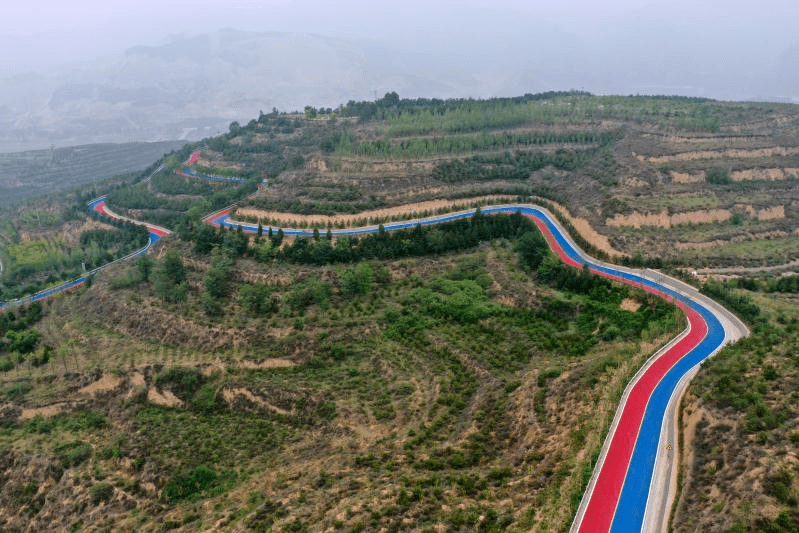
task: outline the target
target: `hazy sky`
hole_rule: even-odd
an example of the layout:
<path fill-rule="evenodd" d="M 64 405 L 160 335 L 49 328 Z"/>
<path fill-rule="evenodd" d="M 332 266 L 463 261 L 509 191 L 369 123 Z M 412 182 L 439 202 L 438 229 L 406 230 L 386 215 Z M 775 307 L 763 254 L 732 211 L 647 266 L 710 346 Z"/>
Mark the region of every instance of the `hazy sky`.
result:
<path fill-rule="evenodd" d="M 616 45 L 647 50 L 679 50 L 679 41 L 703 39 L 705 48 L 696 50 L 696 54 L 737 52 L 761 58 L 798 44 L 799 1 L 793 0 L 658 0 L 644 3 L 636 0 L 565 0 L 561 2 L 529 0 L 393 0 L 389 2 L 358 0 L 341 0 L 326 2 L 302 2 L 287 0 L 243 0 L 227 2 L 208 0 L 73 0 L 69 1 L 13 0 L 4 6 L 0 24 L 0 65 L 5 73 L 21 71 L 33 65 L 103 56 L 137 44 L 159 44 L 170 34 L 203 33 L 226 27 L 254 31 L 304 31 L 345 38 L 371 38 L 414 49 L 433 47 L 449 52 L 465 49 L 513 49 L 513 39 L 529 33 L 561 31 L 586 39 L 586 44 L 606 47 L 611 53 Z"/>
<path fill-rule="evenodd" d="M 799 0 L 321 0 L 68 0 L 7 0 L 0 14 L 0 151 L 93 142 L 197 138 L 217 132 L 232 120 L 248 120 L 264 109 L 296 110 L 308 105 L 333 107 L 351 100 L 372 99 L 394 89 L 403 97 L 475 97 L 510 96 L 552 90 L 582 89 L 597 94 L 673 94 L 731 100 L 775 100 L 799 102 Z M 283 37 L 272 32 L 306 33 Z"/>
<path fill-rule="evenodd" d="M 384 58 L 403 61 L 406 76 L 418 67 L 420 76 L 477 79 L 485 88 L 502 76 L 518 76 L 514 84 L 496 82 L 497 92 L 450 94 L 444 96 L 507 96 L 506 91 L 583 89 L 596 93 L 681 94 L 725 99 L 788 98 L 799 102 L 799 0 L 581 0 L 393 0 L 389 2 L 370 0 L 341 0 L 322 2 L 303 2 L 288 0 L 120 0 L 10 0 L 0 16 L 0 79 L 31 71 L 50 72 L 102 60 L 106 66 L 121 61 L 123 51 L 135 45 L 161 46 L 177 36 L 211 33 L 223 28 L 263 32 L 307 32 L 359 43 L 371 50 L 381 50 Z"/>

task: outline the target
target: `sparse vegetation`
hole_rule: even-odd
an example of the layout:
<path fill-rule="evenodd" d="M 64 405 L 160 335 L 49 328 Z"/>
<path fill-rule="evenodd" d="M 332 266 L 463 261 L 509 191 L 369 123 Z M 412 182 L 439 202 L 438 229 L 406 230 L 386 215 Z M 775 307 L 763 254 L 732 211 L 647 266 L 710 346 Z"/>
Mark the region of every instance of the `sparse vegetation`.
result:
<path fill-rule="evenodd" d="M 798 526 L 797 487 L 793 464 L 785 453 L 796 446 L 793 430 L 799 415 L 795 407 L 793 385 L 798 376 L 794 360 L 799 340 L 799 316 L 794 305 L 782 298 L 764 299 L 742 289 L 724 287 L 739 301 L 743 300 L 761 311 L 751 317 L 752 335 L 728 348 L 704 364 L 702 371 L 691 386 L 687 413 L 699 412 L 699 420 L 694 429 L 693 458 L 687 465 L 682 498 L 676 508 L 674 522 L 678 531 L 701 529 L 725 529 L 733 531 L 792 531 Z M 702 512 L 698 517 L 693 509 L 707 509 L 718 505 L 725 509 L 724 514 Z M 755 483 L 761 484 L 762 491 L 752 490 Z M 760 502 L 759 508 L 750 507 L 753 501 Z M 721 492 L 713 492 L 712 487 L 722 486 Z M 702 498 L 708 493 L 717 495 Z"/>
<path fill-rule="evenodd" d="M 406 100 L 392 92 L 375 102 L 350 102 L 335 110 L 307 108 L 303 114 L 268 113 L 206 142 L 196 172 L 241 177 L 245 183 L 211 182 L 176 175 L 196 146 L 187 145 L 149 167 L 60 199 L 36 202 L 0 217 L 3 296 L 17 297 L 118 257 L 141 244 L 142 230 L 88 220 L 84 202 L 105 193 L 113 210 L 170 227 L 176 233 L 156 246 L 153 255 L 103 272 L 86 289 L 57 300 L 12 309 L 0 317 L 0 473 L 4 528 L 103 528 L 104 520 L 121 529 L 342 530 L 548 531 L 566 530 L 590 476 L 623 386 L 650 354 L 682 328 L 682 319 L 669 305 L 648 295 L 564 266 L 550 253 L 536 227 L 522 216 L 489 216 L 352 238 L 328 235 L 335 222 L 318 224 L 300 215 L 355 213 L 380 207 L 390 212 L 366 217 L 365 225 L 403 219 L 408 202 L 511 194 L 526 203 L 532 193 L 566 205 L 577 220 L 560 215 L 577 243 L 600 256 L 603 245 L 586 230 L 587 224 L 607 235 L 632 266 L 712 266 L 787 262 L 794 258 L 795 182 L 783 169 L 799 167 L 799 156 L 788 150 L 795 110 L 786 106 L 668 97 L 601 97 L 574 91 L 489 100 Z M 796 525 L 798 491 L 790 458 L 799 439 L 793 404 L 796 276 L 755 276 L 733 282 L 707 281 L 702 288 L 753 325 L 753 335 L 704 365 L 690 404 L 708 420 L 695 426 L 694 458 L 673 523 L 675 530 L 789 530 Z M 700 215 L 672 227 L 611 228 L 604 223 L 617 213 L 679 215 L 708 209 L 729 210 L 728 222 L 702 222 Z M 203 215 L 236 202 L 262 224 L 259 235 L 216 229 L 200 221 Z M 270 219 L 293 220 L 317 232 L 311 239 L 287 237 Z M 770 170 L 775 178 L 738 181 L 741 169 Z M 56 515 L 39 512 L 69 500 Z M 748 501 L 775 512 L 758 514 Z M 168 168 L 144 181 L 162 163 Z"/>

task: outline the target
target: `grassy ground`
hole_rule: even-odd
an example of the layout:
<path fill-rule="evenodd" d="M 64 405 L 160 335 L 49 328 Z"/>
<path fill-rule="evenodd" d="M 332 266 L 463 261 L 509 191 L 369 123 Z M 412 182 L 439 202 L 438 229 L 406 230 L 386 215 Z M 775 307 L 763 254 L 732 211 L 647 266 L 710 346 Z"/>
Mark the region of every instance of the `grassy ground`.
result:
<path fill-rule="evenodd" d="M 144 184 L 128 186 L 120 179 L 106 185 L 113 206 L 177 230 L 178 238 L 154 250 L 160 258 L 168 247 L 180 251 L 187 273 L 167 299 L 155 278 L 141 282 L 137 265 L 121 265 L 102 273 L 90 287 L 45 305 L 44 318 L 32 325 L 9 322 L 0 357 L 0 466 L 0 524 L 9 529 L 241 530 L 560 531 L 567 529 L 624 386 L 645 359 L 680 328 L 682 323 L 648 297 L 602 286 L 594 292 L 565 287 L 520 268 L 511 242 L 499 240 L 472 250 L 440 256 L 318 267 L 240 259 L 222 276 L 217 258 L 193 252 L 192 233 L 200 216 L 250 194 L 264 178 L 270 184 L 245 202 L 261 208 L 303 214 L 353 213 L 418 201 L 501 193 L 550 197 L 610 236 L 617 248 L 651 259 L 719 265 L 781 262 L 799 253 L 791 236 L 798 215 L 795 181 L 675 184 L 670 173 L 799 166 L 796 156 L 753 150 L 793 146 L 796 106 L 724 103 L 688 99 L 595 97 L 576 93 L 487 102 L 450 102 L 447 109 L 432 109 L 439 104 L 374 102 L 338 111 L 345 119 L 307 121 L 296 115 L 265 115 L 234 132 L 209 141 L 202 160 L 250 179 L 246 186 L 214 185 L 165 173 Z M 737 351 L 723 353 L 703 371 L 685 412 L 692 450 L 674 523 L 677 530 L 785 530 L 796 521 L 794 377 L 794 297 L 754 294 L 767 319 Z M 78 241 L 87 190 L 65 206 L 52 199 L 0 219 L 5 261 L 34 259 L 38 242 Z M 662 211 L 673 213 L 719 208 L 738 216 L 728 222 L 635 229 L 602 228 L 615 213 Z M 33 352 L 20 355 L 9 347 L 24 341 L 30 326 L 41 336 Z M 786 218 L 758 222 L 749 213 L 781 206 Z M 624 295 L 643 305 L 637 312 L 619 310 Z M 167 160 L 177 168 L 192 149 L 187 147 Z M 722 158 L 697 150 L 748 150 Z M 698 250 L 679 249 L 675 243 L 713 243 Z M 367 285 L 357 281 L 367 266 Z"/>
<path fill-rule="evenodd" d="M 704 365 L 683 403 L 684 428 L 690 445 L 685 461 L 682 495 L 676 506 L 673 521 L 674 531 L 795 531 L 799 522 L 796 446 L 799 441 L 799 411 L 796 407 L 796 386 L 799 379 L 796 356 L 799 345 L 799 317 L 796 295 L 778 294 L 764 295 L 738 289 L 736 294 L 755 301 L 761 310 L 750 337 L 723 351 Z"/>
<path fill-rule="evenodd" d="M 158 345 L 124 333 L 84 309 L 92 299 L 107 293 L 123 303 L 132 297 L 192 323 L 204 321 L 192 298 L 177 305 L 150 300 L 147 288 L 109 290 L 108 280 L 98 279 L 83 295 L 53 302 L 40 328 L 46 341 L 56 344 L 59 357 L 40 368 L 19 367 L 6 376 L 3 394 L 19 405 L 47 405 L 68 398 L 78 403 L 59 416 L 13 423 L 1 429 L 0 443 L 15 460 L 62 464 L 60 476 L 35 469 L 46 500 L 34 519 L 46 518 L 70 485 L 77 506 L 64 513 L 60 523 L 68 526 L 84 520 L 96 526 L 111 520 L 119 527 L 155 530 L 164 522 L 191 531 L 212 527 L 290 530 L 475 530 L 560 530 L 570 522 L 624 385 L 645 358 L 679 326 L 671 321 L 640 322 L 641 332 L 612 329 L 613 320 L 596 322 L 597 304 L 589 296 L 558 291 L 534 283 L 505 240 L 466 253 L 385 263 L 389 278 L 362 295 L 342 293 L 345 267 L 289 267 L 290 279 L 315 277 L 332 283 L 330 300 L 298 309 L 290 305 L 293 284 L 272 287 L 281 304 L 263 318 L 244 318 L 233 286 L 223 305 L 232 316 L 214 324 L 219 328 L 264 328 L 266 341 L 228 352 Z M 476 291 L 469 305 L 455 315 L 440 314 L 432 298 L 454 305 L 458 290 Z M 606 340 L 574 351 L 566 344 L 597 328 L 607 331 Z M 246 363 L 278 359 L 293 365 L 285 368 L 250 368 Z M 80 392 L 100 376 L 117 384 L 107 390 Z M 4 504 L 25 513 L 37 506 L 35 497 Z M 152 390 L 173 394 L 178 401 L 169 408 L 150 395 Z M 21 479 L 10 482 L 16 495 L 27 490 Z M 655 303 L 636 294 L 645 313 Z M 605 303 L 618 309 L 618 320 L 639 315 Z M 123 513 L 126 502 L 136 502 L 137 513 Z M 65 366 L 75 378 L 60 377 Z M 107 276 L 126 275 L 121 268 Z M 130 307 L 128 313 L 147 312 Z"/>

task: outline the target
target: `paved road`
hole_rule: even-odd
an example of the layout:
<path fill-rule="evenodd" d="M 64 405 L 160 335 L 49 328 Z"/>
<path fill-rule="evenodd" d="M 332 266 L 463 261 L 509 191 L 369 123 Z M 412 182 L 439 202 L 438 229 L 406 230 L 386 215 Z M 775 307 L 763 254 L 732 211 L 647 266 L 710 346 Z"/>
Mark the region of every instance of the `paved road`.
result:
<path fill-rule="evenodd" d="M 615 266 L 593 259 L 580 250 L 553 216 L 543 208 L 528 203 L 482 207 L 483 214 L 519 212 L 533 220 L 547 240 L 552 250 L 567 264 L 580 268 L 586 267 L 595 274 L 639 287 L 646 291 L 674 302 L 687 317 L 688 326 L 683 333 L 651 357 L 626 388 L 593 474 L 571 528 L 574 532 L 615 531 L 663 531 L 674 492 L 674 480 L 678 466 L 674 462 L 676 447 L 676 414 L 680 396 L 702 361 L 716 353 L 725 344 L 748 334 L 746 327 L 732 314 L 688 285 L 657 272 L 636 270 Z M 428 225 L 470 217 L 475 210 L 466 210 L 455 213 L 383 225 L 386 231 L 410 228 L 419 224 Z M 257 233 L 257 225 L 230 220 L 229 209 L 205 217 L 209 224 L 241 228 L 248 233 Z M 109 209 L 103 196 L 89 203 L 89 208 L 105 216 L 142 223 L 121 217 Z M 378 232 L 379 225 L 365 227 L 333 230 L 333 235 L 353 235 Z M 151 233 L 151 243 L 169 233 L 167 229 L 145 224 Z M 313 235 L 313 230 L 282 228 L 285 235 Z M 54 293 L 84 282 L 81 278 L 50 291 Z"/>
<path fill-rule="evenodd" d="M 109 208 L 107 204 L 107 197 L 103 196 L 91 201 L 87 204 L 90 210 L 95 212 L 110 219 L 123 221 L 138 225 L 145 226 L 150 234 L 152 239 L 154 239 L 152 243 L 156 242 L 161 238 L 170 234 L 170 230 L 166 228 L 152 224 L 125 217 L 116 213 Z"/>
<path fill-rule="evenodd" d="M 665 531 L 672 504 L 676 495 L 679 471 L 679 455 L 678 445 L 679 425 L 679 407 L 682 396 L 688 385 L 699 369 L 697 364 L 681 378 L 672 394 L 662 423 L 657 457 L 655 462 L 653 478 L 649 489 L 648 502 L 643 524 L 642 531 L 653 532 Z M 700 301 L 715 314 L 722 324 L 726 335 L 726 342 L 732 342 L 749 335 L 749 329 L 736 316 L 712 300 L 697 292 L 696 289 L 680 281 L 667 278 L 664 282 L 670 283 L 675 290 L 679 291 L 693 299 Z M 646 274 L 655 277 L 661 274 L 648 270 Z"/>
<path fill-rule="evenodd" d="M 689 325 L 681 335 L 651 357 L 626 388 L 592 476 L 571 528 L 575 532 L 602 532 L 661 531 L 665 529 L 669 509 L 674 496 L 674 482 L 678 467 L 674 462 L 676 455 L 676 414 L 682 392 L 702 361 L 714 354 L 726 344 L 748 334 L 746 327 L 732 314 L 688 285 L 657 272 L 637 270 L 611 265 L 591 258 L 579 249 L 552 215 L 542 208 L 527 204 L 482 207 L 483 214 L 520 212 L 534 220 L 554 251 L 566 263 L 579 268 L 586 265 L 593 273 L 635 286 L 675 303 L 685 314 Z M 386 231 L 409 228 L 418 224 L 427 225 L 472 216 L 474 209 L 456 213 L 384 225 Z M 241 226 L 244 232 L 257 232 L 257 225 L 230 219 L 230 212 L 228 208 L 205 218 L 209 224 L 231 227 Z M 353 235 L 376 232 L 379 226 L 331 230 L 333 235 Z M 314 230 L 281 228 L 286 235 L 311 236 Z"/>
<path fill-rule="evenodd" d="M 190 155 L 190 157 L 185 164 L 186 166 L 182 169 L 177 171 L 175 173 L 184 177 L 189 177 L 201 179 L 208 181 L 223 182 L 240 183 L 245 181 L 245 179 L 241 177 L 230 177 L 210 175 L 203 175 L 194 171 L 189 168 L 199 161 L 200 151 L 199 149 Z"/>
<path fill-rule="evenodd" d="M 147 252 L 154 243 L 172 232 L 166 228 L 122 216 L 109 209 L 107 205 L 107 197 L 103 196 L 90 201 L 87 205 L 88 209 L 110 219 L 120 220 L 147 227 L 150 237 L 147 245 L 129 255 L 90 271 L 80 277 L 57 286 L 40 291 L 32 295 L 8 302 L 0 302 L 0 312 L 10 306 L 21 305 L 45 299 L 75 288 L 84 285 L 88 278 L 100 270 L 118 262 L 127 260 Z M 185 170 L 193 177 L 216 181 L 244 181 L 240 178 L 209 177 L 196 174 L 188 168 L 197 162 L 200 152 L 193 152 L 186 164 Z M 143 182 L 151 181 L 153 176 L 165 168 L 164 165 L 160 165 Z M 0 260 L 0 273 L 4 269 Z"/>
<path fill-rule="evenodd" d="M 22 305 L 46 299 L 56 295 L 84 285 L 90 276 L 115 263 L 125 261 L 146 253 L 153 244 L 163 237 L 172 233 L 167 229 L 162 227 L 141 222 L 118 215 L 107 208 L 106 197 L 100 197 L 87 203 L 88 209 L 108 218 L 122 220 L 147 227 L 150 237 L 148 243 L 140 249 L 126 256 L 92 270 L 77 278 L 64 283 L 38 292 L 32 295 L 8 302 L 0 302 L 0 312 L 10 306 Z"/>

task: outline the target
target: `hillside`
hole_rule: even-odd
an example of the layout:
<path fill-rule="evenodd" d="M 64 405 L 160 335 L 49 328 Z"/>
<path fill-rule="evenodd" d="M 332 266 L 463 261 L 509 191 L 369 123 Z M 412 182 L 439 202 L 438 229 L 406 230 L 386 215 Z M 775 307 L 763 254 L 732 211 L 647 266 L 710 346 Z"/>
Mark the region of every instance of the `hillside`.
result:
<path fill-rule="evenodd" d="M 270 186 L 238 206 L 240 211 L 289 212 L 307 215 L 358 212 L 427 200 L 476 196 L 489 193 L 532 194 L 554 199 L 608 238 L 616 250 L 691 266 L 757 266 L 786 263 L 798 257 L 795 238 L 799 208 L 796 185 L 799 169 L 799 149 L 796 145 L 797 107 L 788 105 L 726 103 L 687 99 L 597 97 L 577 94 L 493 101 L 489 106 L 471 102 L 405 101 L 400 105 L 388 96 L 371 106 L 345 105 L 332 120 L 327 113 L 310 120 L 267 115 L 209 143 L 202 164 L 209 166 L 240 165 L 274 179 Z M 379 120 L 352 122 L 348 115 Z"/>
<path fill-rule="evenodd" d="M 681 17 L 678 28 L 662 28 L 669 11 L 604 13 L 613 24 L 593 23 L 580 29 L 533 8 L 525 15 L 506 9 L 494 14 L 488 5 L 460 11 L 438 6 L 424 18 L 404 6 L 395 15 L 406 21 L 391 29 L 380 14 L 361 10 L 358 31 L 334 31 L 334 21 L 351 18 L 340 11 L 327 21 L 320 11 L 299 18 L 284 6 L 269 6 L 269 23 L 250 25 L 251 32 L 228 28 L 205 33 L 184 15 L 170 23 L 160 17 L 146 23 L 146 32 L 108 30 L 105 41 L 82 42 L 80 51 L 66 47 L 37 58 L 41 35 L 0 34 L 0 46 L 16 59 L 0 76 L 0 144 L 5 152 L 97 143 L 181 139 L 189 142 L 220 134 L 232 120 L 247 120 L 262 111 L 302 109 L 306 105 L 332 107 L 350 100 L 374 99 L 393 89 L 405 96 L 447 98 L 462 94 L 478 98 L 549 90 L 556 87 L 588 87 L 601 94 L 681 94 L 729 99 L 762 99 L 786 102 L 799 101 L 799 49 L 788 19 L 753 10 L 753 17 L 784 25 L 767 39 L 739 40 L 729 36 L 751 31 L 751 20 L 740 13 L 723 21 L 724 28 L 737 28 L 711 38 L 716 12 Z M 294 24 L 294 32 L 264 31 L 280 20 Z M 480 27 L 493 38 L 473 39 L 473 27 Z M 371 39 L 361 32 L 374 32 Z"/>
<path fill-rule="evenodd" d="M 159 159 L 165 154 L 184 145 L 180 140 L 150 143 L 99 144 L 22 152 L 0 153 L 0 207 L 12 206 L 24 200 L 81 187 L 95 182 L 102 181 L 127 172 L 138 172 L 150 166 L 154 160 Z"/>
<path fill-rule="evenodd" d="M 180 148 L 140 172 L 123 175 L 81 191 L 30 202 L 4 217 L 3 299 L 16 297 L 121 257 L 141 244 L 142 232 L 113 220 L 88 216 L 84 202 L 102 193 L 115 213 L 173 229 L 147 256 L 108 267 L 75 292 L 0 315 L 4 335 L 0 360 L 1 524 L 5 529 L 286 531 L 563 531 L 571 522 L 625 385 L 649 356 L 684 328 L 684 317 L 670 304 L 642 291 L 565 267 L 549 252 L 535 225 L 521 215 L 493 215 L 371 236 L 328 237 L 326 231 L 534 198 L 557 212 L 580 246 L 617 263 L 662 268 L 696 285 L 747 320 L 754 333 L 705 365 L 683 402 L 682 487 L 670 518 L 675 531 L 790 531 L 797 523 L 795 372 L 795 276 L 781 276 L 799 259 L 798 108 L 790 105 L 739 103 L 668 97 L 599 97 L 573 91 L 491 100 L 402 100 L 393 92 L 374 102 L 350 102 L 337 108 L 261 115 L 246 124 L 232 123 L 227 134 Z M 262 225 L 261 235 L 213 228 L 205 216 L 224 209 L 233 220 Z M 313 237 L 292 237 L 287 228 L 317 229 Z"/>

